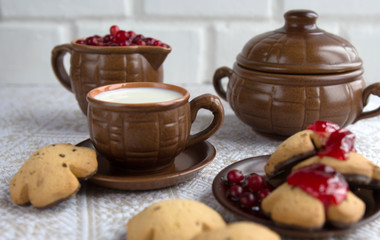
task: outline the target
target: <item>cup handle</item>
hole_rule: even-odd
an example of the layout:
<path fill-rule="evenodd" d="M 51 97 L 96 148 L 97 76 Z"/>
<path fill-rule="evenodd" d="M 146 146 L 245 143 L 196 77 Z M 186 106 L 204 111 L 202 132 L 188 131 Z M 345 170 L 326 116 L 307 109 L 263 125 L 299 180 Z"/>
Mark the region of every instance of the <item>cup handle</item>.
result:
<path fill-rule="evenodd" d="M 213 84 L 214 88 L 219 96 L 223 99 L 227 101 L 227 94 L 225 88 L 224 90 L 222 84 L 221 80 L 225 77 L 228 77 L 229 81 L 233 71 L 228 67 L 219 67 L 215 72 L 213 78 Z"/>
<path fill-rule="evenodd" d="M 224 120 L 224 109 L 222 103 L 218 97 L 211 94 L 204 94 L 195 98 L 190 102 L 191 122 L 193 123 L 197 116 L 198 111 L 202 108 L 206 109 L 212 112 L 213 116 L 213 120 L 209 126 L 203 130 L 195 134 L 190 135 L 186 145 L 186 147 L 189 147 L 205 140 L 215 133 L 220 127 Z"/>
<path fill-rule="evenodd" d="M 380 97 L 380 82 L 376 83 L 375 83 L 368 86 L 364 89 L 362 97 L 363 106 L 366 106 L 368 102 L 369 98 L 370 95 L 372 94 L 377 96 Z M 378 108 L 371 111 L 365 112 L 361 112 L 358 117 L 354 120 L 354 123 L 360 120 L 373 117 L 379 115 L 380 113 L 380 105 Z"/>
<path fill-rule="evenodd" d="M 63 63 L 64 55 L 67 53 L 71 54 L 72 50 L 71 45 L 69 44 L 62 44 L 64 45 L 59 45 L 55 47 L 52 51 L 51 60 L 52 67 L 55 74 L 60 83 L 67 89 L 72 92 L 71 79 L 65 68 Z"/>

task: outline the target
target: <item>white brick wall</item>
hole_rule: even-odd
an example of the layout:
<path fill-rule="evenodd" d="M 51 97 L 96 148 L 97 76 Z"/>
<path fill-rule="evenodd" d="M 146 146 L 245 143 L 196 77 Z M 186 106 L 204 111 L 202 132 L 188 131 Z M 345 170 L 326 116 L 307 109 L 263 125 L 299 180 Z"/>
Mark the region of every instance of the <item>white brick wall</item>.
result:
<path fill-rule="evenodd" d="M 216 17 L 223 18 L 236 17 L 243 18 L 241 17 L 252 18 L 251 16 L 268 18 L 270 15 L 270 5 L 271 1 L 263 1 L 241 0 L 236 1 L 226 0 L 195 0 L 189 1 L 167 0 L 144 0 L 143 13 L 152 16 L 177 17 L 177 18 L 192 17 L 203 17 L 212 18 Z"/>
<path fill-rule="evenodd" d="M 116 24 L 125 29 L 131 29 L 148 36 L 152 36 L 170 44 L 173 48 L 164 64 L 166 82 L 177 84 L 210 82 L 216 68 L 225 65 L 231 67 L 244 44 L 252 37 L 258 34 L 281 27 L 284 23 L 283 13 L 291 9 L 312 9 L 320 15 L 318 22 L 319 27 L 344 37 L 355 45 L 364 62 L 366 83 L 380 82 L 377 72 L 380 67 L 380 46 L 380 0 L 265 0 L 195 0 L 189 1 L 167 0 L 115 0 L 111 1 L 97 0 L 0 0 L 0 83 L 31 84 L 59 84 L 51 70 L 50 61 L 51 49 L 56 45 L 69 42 L 75 38 L 96 34 L 106 34 L 110 25 Z"/>

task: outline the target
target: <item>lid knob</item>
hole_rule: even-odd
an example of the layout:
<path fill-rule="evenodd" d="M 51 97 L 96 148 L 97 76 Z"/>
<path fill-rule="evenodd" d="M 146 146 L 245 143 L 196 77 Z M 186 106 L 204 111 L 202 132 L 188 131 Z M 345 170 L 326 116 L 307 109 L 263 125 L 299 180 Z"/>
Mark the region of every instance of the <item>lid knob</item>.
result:
<path fill-rule="evenodd" d="M 293 10 L 286 12 L 284 15 L 285 21 L 285 25 L 284 27 L 286 31 L 314 31 L 318 29 L 316 23 L 317 17 L 318 19 L 318 15 L 316 12 L 308 10 Z"/>

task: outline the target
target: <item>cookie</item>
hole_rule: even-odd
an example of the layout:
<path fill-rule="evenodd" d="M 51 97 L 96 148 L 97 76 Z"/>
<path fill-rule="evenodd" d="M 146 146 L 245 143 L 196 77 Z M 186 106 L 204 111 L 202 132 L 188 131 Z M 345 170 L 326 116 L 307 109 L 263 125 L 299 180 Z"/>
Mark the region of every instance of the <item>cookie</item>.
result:
<path fill-rule="evenodd" d="M 330 166 L 319 164 L 313 164 L 295 171 L 287 178 L 287 182 L 277 188 L 263 200 L 261 206 L 263 211 L 269 215 L 275 223 L 292 227 L 297 228 L 313 230 L 322 228 L 326 222 L 337 227 L 348 227 L 361 219 L 365 212 L 366 206 L 364 202 L 350 191 L 348 183 L 340 173 Z"/>
<path fill-rule="evenodd" d="M 333 225 L 340 228 L 344 228 L 353 224 L 357 222 L 361 219 L 364 214 L 366 206 L 364 202 L 354 194 L 350 190 L 347 194 L 347 198 L 341 204 L 337 205 L 331 205 L 327 210 L 327 220 Z"/>
<path fill-rule="evenodd" d="M 286 225 L 294 228 L 311 229 L 320 229 L 324 225 L 326 221 L 335 226 L 341 228 L 347 227 L 355 223 L 361 219 L 365 211 L 365 203 L 359 198 L 349 191 L 347 194 L 347 198 L 339 205 L 330 205 L 327 210 L 327 215 L 325 215 L 325 210 L 322 202 L 297 187 L 291 186 L 286 183 L 284 183 L 263 200 L 262 205 L 262 209 L 271 216 L 272 220 L 280 225 Z"/>
<path fill-rule="evenodd" d="M 349 156 L 347 160 L 340 160 L 333 157 L 325 156 L 324 157 L 314 156 L 303 161 L 299 163 L 293 167 L 293 171 L 317 163 L 327 165 L 332 167 L 338 171 L 345 176 L 346 180 L 350 183 L 350 185 L 380 189 L 380 168 L 372 162 L 360 154 L 356 152 L 349 152 Z"/>
<path fill-rule="evenodd" d="M 55 144 L 43 147 L 32 154 L 19 170 L 10 182 L 10 195 L 13 202 L 19 205 L 25 205 L 30 203 L 37 208 L 45 208 L 57 203 L 74 195 L 79 190 L 80 186 L 78 179 L 85 179 L 95 174 L 98 165 L 95 150 L 85 147 L 81 147 L 68 144 Z"/>
<path fill-rule="evenodd" d="M 285 225 L 296 228 L 311 229 L 319 229 L 324 225 L 325 221 L 324 207 L 322 202 L 310 195 L 306 193 L 300 188 L 291 186 L 286 183 L 284 183 L 273 191 L 273 192 L 263 199 L 261 206 L 263 211 L 269 215 L 273 221 L 280 225 Z"/>
<path fill-rule="evenodd" d="M 225 227 L 226 224 L 222 217 L 214 210 L 203 203 L 191 200 L 181 199 L 172 199 L 158 202 L 151 205 L 130 219 L 127 224 L 127 232 L 128 240 L 166 240 L 170 239 L 183 240 L 188 240 L 200 233 L 206 231 Z"/>
<path fill-rule="evenodd" d="M 237 223 L 232 223 L 223 228 L 218 229 L 204 232 L 191 239 L 194 240 L 211 240 L 217 239 L 240 240 L 280 240 L 281 238 L 279 235 L 268 228 L 262 225 L 251 222 L 235 222 Z"/>
<path fill-rule="evenodd" d="M 269 158 L 264 168 L 266 174 L 268 178 L 273 178 L 282 174 L 283 173 L 287 174 L 293 166 L 304 159 L 313 155 L 317 152 L 311 137 L 314 133 L 312 130 L 303 130 L 291 136 L 281 143 L 275 151 Z"/>

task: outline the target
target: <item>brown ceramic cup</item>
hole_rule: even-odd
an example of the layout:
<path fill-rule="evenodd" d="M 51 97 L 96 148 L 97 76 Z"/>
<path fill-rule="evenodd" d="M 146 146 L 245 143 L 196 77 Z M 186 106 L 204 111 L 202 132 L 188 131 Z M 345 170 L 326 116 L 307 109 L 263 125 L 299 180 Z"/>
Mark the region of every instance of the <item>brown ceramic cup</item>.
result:
<path fill-rule="evenodd" d="M 185 89 L 178 86 L 163 83 L 145 82 L 125 83 L 113 84 L 96 88 L 90 91 L 87 96 L 88 104 L 87 119 L 88 117 L 90 139 L 98 152 L 106 157 L 111 163 L 137 173 L 158 171 L 171 165 L 175 157 L 186 148 L 201 142 L 205 140 L 215 133 L 221 125 L 224 119 L 224 111 L 222 103 L 218 97 L 210 94 L 205 94 L 197 97 L 189 102 L 189 92 Z M 171 90 L 180 94 L 178 98 L 168 101 L 141 103 L 122 103 L 100 100 L 97 95 L 120 89 L 135 89 L 147 88 Z M 191 125 L 195 120 L 200 109 L 206 109 L 212 112 L 214 118 L 208 127 L 194 134 L 190 134 Z"/>
<path fill-rule="evenodd" d="M 113 47 L 101 46 L 93 46 L 77 44 L 75 40 L 68 44 L 58 45 L 52 50 L 51 61 L 53 70 L 60 83 L 67 89 L 75 94 L 76 98 L 83 113 L 86 114 L 87 110 L 86 94 L 92 89 L 101 86 L 115 83 L 130 82 L 163 82 L 163 70 L 162 63 L 170 52 L 172 48 L 168 47 L 144 46 Z M 65 68 L 63 59 L 67 53 L 71 55 L 70 62 L 70 74 Z"/>

